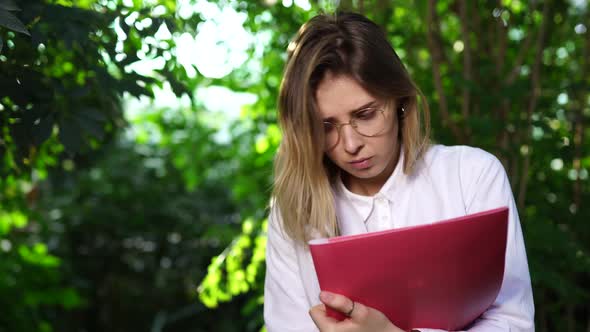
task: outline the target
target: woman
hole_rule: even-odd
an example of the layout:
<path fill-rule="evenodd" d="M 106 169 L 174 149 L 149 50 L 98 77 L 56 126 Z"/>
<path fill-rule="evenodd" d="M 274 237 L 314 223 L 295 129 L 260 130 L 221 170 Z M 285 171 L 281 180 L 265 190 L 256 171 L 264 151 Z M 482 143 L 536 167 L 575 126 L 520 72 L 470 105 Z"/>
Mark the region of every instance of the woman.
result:
<path fill-rule="evenodd" d="M 494 304 L 469 327 L 469 331 L 534 331 L 534 308 L 527 260 L 520 223 L 509 183 L 501 163 L 492 155 L 479 149 L 464 146 L 450 147 L 429 144 L 429 111 L 423 96 L 410 77 L 380 28 L 359 14 L 318 15 L 303 26 L 289 48 L 289 57 L 280 91 L 279 104 L 279 119 L 284 135 L 275 162 L 275 181 L 268 233 L 264 315 L 268 331 L 401 331 L 379 311 L 339 295 L 320 291 L 307 243 L 310 238 L 354 234 L 428 223 L 504 206 L 509 206 L 509 225 L 505 272 L 502 287 Z M 326 316 L 325 306 L 329 306 L 351 317 L 340 322 Z"/>

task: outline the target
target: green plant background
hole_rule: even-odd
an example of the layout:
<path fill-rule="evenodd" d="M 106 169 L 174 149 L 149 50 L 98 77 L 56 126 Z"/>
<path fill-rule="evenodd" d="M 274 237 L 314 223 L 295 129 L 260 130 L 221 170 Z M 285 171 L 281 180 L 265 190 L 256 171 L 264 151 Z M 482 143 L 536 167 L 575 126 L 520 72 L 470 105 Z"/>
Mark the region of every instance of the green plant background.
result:
<path fill-rule="evenodd" d="M 179 35 L 199 36 L 208 17 L 199 1 L 99 0 L 0 0 L 0 309 L 0 331 L 258 331 L 264 329 L 262 318 L 266 214 L 272 178 L 272 160 L 282 134 L 276 125 L 276 100 L 288 43 L 301 24 L 318 12 L 335 10 L 337 1 L 208 1 L 209 5 L 238 12 L 244 17 L 243 27 L 253 38 L 242 64 L 220 77 L 207 77 L 193 66 L 189 69 L 178 60 Z M 341 0 L 338 8 L 363 12 L 386 29 L 389 38 L 431 104 L 435 141 L 445 144 L 467 144 L 484 148 L 499 157 L 509 174 L 524 230 L 535 297 L 537 331 L 590 331 L 590 235 L 588 197 L 590 92 L 589 88 L 590 10 L 586 1 L 458 0 L 423 1 Z M 213 86 L 252 96 L 237 116 L 229 116 L 230 100 L 220 100 L 221 110 L 212 110 L 207 102 Z M 168 86 L 180 102 L 159 105 L 157 92 Z M 161 66 L 147 74 L 133 68 L 134 64 L 157 58 Z M 165 26 L 173 38 L 153 38 Z M 212 50 L 203 47 L 194 54 Z"/>

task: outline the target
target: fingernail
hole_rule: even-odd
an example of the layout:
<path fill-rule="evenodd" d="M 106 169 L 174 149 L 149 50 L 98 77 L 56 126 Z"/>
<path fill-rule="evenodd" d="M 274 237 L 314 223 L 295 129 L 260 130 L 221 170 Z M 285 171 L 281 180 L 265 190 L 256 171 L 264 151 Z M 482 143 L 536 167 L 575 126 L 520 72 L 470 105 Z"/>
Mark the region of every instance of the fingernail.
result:
<path fill-rule="evenodd" d="M 325 302 L 329 301 L 333 298 L 333 294 L 329 292 L 322 291 L 320 294 L 320 299 Z"/>

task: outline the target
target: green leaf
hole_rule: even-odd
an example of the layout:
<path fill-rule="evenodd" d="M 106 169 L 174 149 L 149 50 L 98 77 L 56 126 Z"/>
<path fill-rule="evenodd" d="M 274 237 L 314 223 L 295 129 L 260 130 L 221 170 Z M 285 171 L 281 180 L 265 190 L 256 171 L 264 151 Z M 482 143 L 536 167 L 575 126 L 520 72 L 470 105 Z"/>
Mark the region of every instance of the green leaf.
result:
<path fill-rule="evenodd" d="M 0 36 L 0 54 L 3 48 L 3 40 Z"/>
<path fill-rule="evenodd" d="M 61 296 L 61 301 L 64 308 L 69 309 L 78 307 L 82 304 L 82 300 L 80 296 L 76 291 L 76 289 L 72 288 L 67 288 L 62 290 Z"/>
<path fill-rule="evenodd" d="M 0 0 L 0 8 L 1 10 L 12 11 L 20 11 L 20 9 L 13 0 Z"/>
<path fill-rule="evenodd" d="M 169 12 L 174 13 L 176 10 L 176 0 L 167 0 L 163 3 Z"/>
<path fill-rule="evenodd" d="M 28 220 L 26 215 L 19 211 L 13 211 L 11 212 L 0 212 L 0 235 L 4 235 L 8 233 L 12 228 L 21 228 L 27 225 Z"/>
<path fill-rule="evenodd" d="M 269 146 L 269 144 L 268 137 L 264 136 L 257 140 L 256 144 L 255 145 L 256 152 L 260 154 L 264 153 L 268 150 Z"/>
<path fill-rule="evenodd" d="M 22 33 L 26 35 L 30 36 L 30 34 L 23 23 L 14 15 L 9 12 L 4 10 L 0 10 L 0 26 L 3 26 L 14 31 Z"/>

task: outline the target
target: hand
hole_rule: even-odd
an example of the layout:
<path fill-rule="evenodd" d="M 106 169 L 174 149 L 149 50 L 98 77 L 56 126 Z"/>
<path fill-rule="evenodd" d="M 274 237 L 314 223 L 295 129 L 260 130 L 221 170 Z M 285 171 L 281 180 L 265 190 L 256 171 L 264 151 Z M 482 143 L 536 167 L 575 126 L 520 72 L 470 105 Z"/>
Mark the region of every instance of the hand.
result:
<path fill-rule="evenodd" d="M 353 306 L 353 301 L 345 296 L 328 292 L 320 292 L 320 300 L 324 303 L 312 307 L 309 312 L 314 322 L 321 332 L 335 332 L 339 331 L 354 332 L 375 332 L 379 331 L 388 332 L 405 332 L 392 324 L 384 314 L 377 310 L 366 306 L 358 302 L 354 302 L 354 309 Z M 349 313 L 352 308 L 349 318 L 339 321 L 326 315 L 326 305 L 345 314 Z"/>

